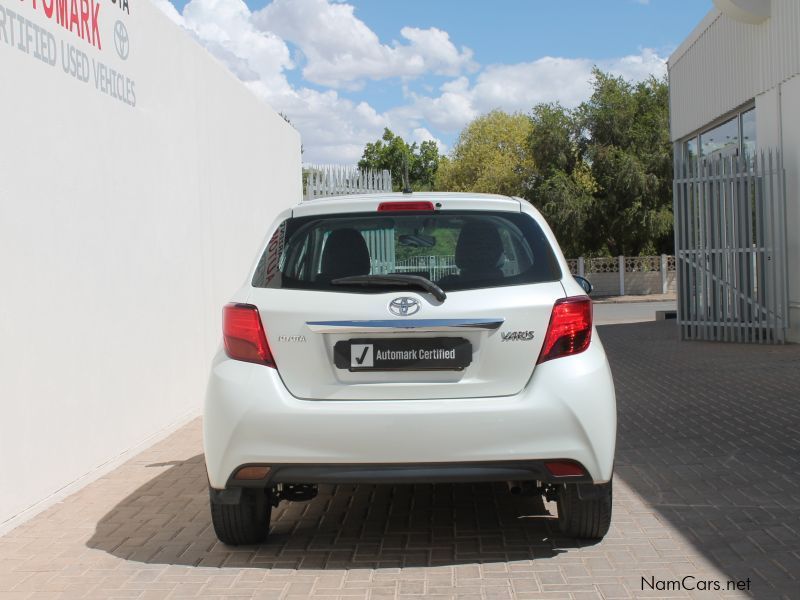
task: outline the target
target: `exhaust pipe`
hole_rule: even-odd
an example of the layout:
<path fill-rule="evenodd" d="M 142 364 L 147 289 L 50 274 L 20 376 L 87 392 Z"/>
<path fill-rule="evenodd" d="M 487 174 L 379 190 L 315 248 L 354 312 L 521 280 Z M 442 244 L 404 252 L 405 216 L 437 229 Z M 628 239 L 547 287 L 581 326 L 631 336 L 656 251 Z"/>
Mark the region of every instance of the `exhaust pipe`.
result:
<path fill-rule="evenodd" d="M 507 481 L 508 491 L 513 495 L 521 495 L 523 492 L 523 483 L 518 481 Z"/>

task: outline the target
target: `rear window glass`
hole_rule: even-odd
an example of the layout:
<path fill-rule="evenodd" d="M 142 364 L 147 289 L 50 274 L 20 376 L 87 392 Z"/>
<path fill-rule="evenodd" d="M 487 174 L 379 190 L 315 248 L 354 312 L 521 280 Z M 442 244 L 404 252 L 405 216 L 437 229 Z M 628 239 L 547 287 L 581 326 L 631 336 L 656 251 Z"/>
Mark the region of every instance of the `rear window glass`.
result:
<path fill-rule="evenodd" d="M 295 218 L 284 221 L 272 237 L 258 264 L 252 283 L 256 287 L 283 288 L 372 293 L 399 289 L 395 287 L 344 285 L 333 283 L 342 278 L 361 275 L 409 274 L 425 277 L 447 291 L 527 284 L 560 280 L 561 272 L 552 250 L 540 227 L 532 218 L 523 213 L 463 211 L 445 211 L 437 213 L 363 213 Z"/>

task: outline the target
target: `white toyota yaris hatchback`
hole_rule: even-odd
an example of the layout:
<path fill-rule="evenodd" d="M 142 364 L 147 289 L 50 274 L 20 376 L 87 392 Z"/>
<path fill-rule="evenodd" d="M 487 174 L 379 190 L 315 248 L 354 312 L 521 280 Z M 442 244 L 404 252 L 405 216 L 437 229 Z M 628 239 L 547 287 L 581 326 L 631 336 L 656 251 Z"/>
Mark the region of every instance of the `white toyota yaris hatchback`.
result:
<path fill-rule="evenodd" d="M 266 539 L 272 507 L 282 500 L 310 500 L 320 483 L 512 482 L 510 487 L 556 500 L 560 527 L 567 536 L 603 538 L 610 524 L 616 425 L 615 393 L 606 355 L 592 323 L 592 304 L 583 287 L 572 276 L 552 232 L 542 217 L 527 201 L 503 196 L 448 193 L 417 193 L 347 196 L 306 201 L 278 216 L 246 281 L 223 311 L 223 344 L 213 362 L 205 405 L 204 442 L 213 524 L 218 538 L 228 544 L 253 544 Z"/>

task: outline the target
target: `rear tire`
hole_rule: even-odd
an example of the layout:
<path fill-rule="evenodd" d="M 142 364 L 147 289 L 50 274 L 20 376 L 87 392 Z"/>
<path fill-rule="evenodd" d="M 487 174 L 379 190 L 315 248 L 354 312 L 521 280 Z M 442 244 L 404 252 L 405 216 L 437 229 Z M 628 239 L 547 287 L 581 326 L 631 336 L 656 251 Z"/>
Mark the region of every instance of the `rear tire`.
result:
<path fill-rule="evenodd" d="M 599 540 L 605 536 L 610 526 L 612 510 L 612 484 L 609 480 L 607 484 L 589 485 L 590 490 L 582 499 L 578 494 L 578 485 L 565 485 L 560 489 L 557 501 L 558 511 L 558 520 L 560 531 L 571 537 L 584 539 Z"/>
<path fill-rule="evenodd" d="M 243 488 L 238 504 L 225 504 L 210 502 L 212 521 L 215 533 L 219 540 L 225 544 L 234 546 L 258 544 L 264 542 L 268 536 L 272 505 L 272 496 L 270 490 Z"/>

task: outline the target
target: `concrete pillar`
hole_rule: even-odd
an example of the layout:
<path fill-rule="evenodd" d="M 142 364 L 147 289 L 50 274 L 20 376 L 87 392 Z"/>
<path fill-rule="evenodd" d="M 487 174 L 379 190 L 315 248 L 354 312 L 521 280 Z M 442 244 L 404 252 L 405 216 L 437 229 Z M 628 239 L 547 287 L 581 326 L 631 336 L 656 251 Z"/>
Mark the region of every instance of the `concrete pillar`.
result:
<path fill-rule="evenodd" d="M 618 257 L 619 279 L 619 295 L 625 295 L 625 257 L 621 255 Z"/>

